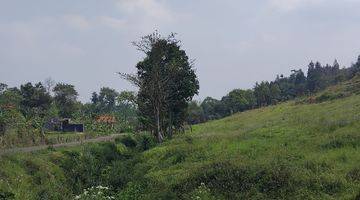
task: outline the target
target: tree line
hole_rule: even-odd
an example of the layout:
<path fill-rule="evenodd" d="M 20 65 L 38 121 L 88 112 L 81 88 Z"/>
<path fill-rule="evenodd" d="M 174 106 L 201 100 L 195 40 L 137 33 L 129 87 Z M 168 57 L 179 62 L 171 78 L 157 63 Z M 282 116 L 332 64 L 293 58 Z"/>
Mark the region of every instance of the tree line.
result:
<path fill-rule="evenodd" d="M 187 121 L 190 124 L 196 124 L 225 117 L 237 112 L 241 112 L 252 109 L 270 105 L 274 105 L 280 102 L 294 99 L 305 95 L 309 96 L 330 86 L 349 79 L 353 78 L 356 74 L 360 72 L 360 55 L 356 62 L 347 68 L 341 68 L 337 60 L 336 59 L 332 65 L 327 64 L 323 65 L 319 62 L 311 62 L 310 61 L 306 75 L 301 69 L 295 70 L 291 70 L 291 74 L 289 76 L 279 75 L 276 76 L 275 80 L 269 81 L 256 82 L 254 87 L 251 89 L 234 89 L 224 96 L 220 100 L 210 97 L 206 97 L 202 102 L 194 101 L 189 103 L 188 113 L 189 115 Z"/>
<path fill-rule="evenodd" d="M 74 85 L 63 83 L 56 83 L 52 79 L 48 79 L 43 82 L 39 82 L 34 84 L 29 82 L 21 85 L 20 87 L 8 87 L 5 83 L 0 83 L 0 133 L 3 135 L 6 131 L 17 130 L 21 127 L 36 132 L 44 131 L 44 124 L 54 118 L 70 118 L 74 121 L 85 124 L 88 131 L 104 132 L 113 131 L 131 131 L 137 127 L 135 96 L 134 92 L 127 91 L 117 92 L 116 90 L 106 87 L 101 88 L 99 93 L 93 92 L 90 103 L 81 103 L 78 99 L 78 93 Z M 114 130 L 108 130 L 109 127 L 99 127 L 100 125 L 95 123 L 96 117 L 107 114 L 116 117 L 117 121 L 117 125 Z"/>

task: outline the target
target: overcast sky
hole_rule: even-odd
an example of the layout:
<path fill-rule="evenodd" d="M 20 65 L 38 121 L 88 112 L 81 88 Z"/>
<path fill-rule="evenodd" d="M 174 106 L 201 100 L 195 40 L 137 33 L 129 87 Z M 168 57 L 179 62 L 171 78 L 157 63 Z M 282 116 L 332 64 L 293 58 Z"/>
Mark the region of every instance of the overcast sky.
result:
<path fill-rule="evenodd" d="M 289 74 L 291 69 L 300 68 L 305 69 L 310 60 L 318 60 L 324 63 L 332 63 L 336 57 L 342 66 L 348 66 L 355 61 L 360 52 L 360 0 L 166 0 L 23 0 L 0 0 L 0 81 L 12 86 L 17 86 L 26 82 L 38 82 L 50 77 L 56 81 L 74 84 L 80 95 L 79 100 L 89 101 L 91 92 L 96 91 L 105 86 L 120 90 L 135 90 L 129 84 L 118 77 L 115 72 L 135 72 L 135 65 L 143 56 L 130 44 L 142 36 L 157 30 L 164 35 L 174 32 L 178 33 L 178 37 L 182 42 L 183 47 L 191 58 L 196 59 L 195 66 L 200 82 L 200 93 L 197 99 L 203 99 L 207 96 L 219 98 L 234 88 L 251 88 L 256 81 L 271 80 L 278 74 Z"/>

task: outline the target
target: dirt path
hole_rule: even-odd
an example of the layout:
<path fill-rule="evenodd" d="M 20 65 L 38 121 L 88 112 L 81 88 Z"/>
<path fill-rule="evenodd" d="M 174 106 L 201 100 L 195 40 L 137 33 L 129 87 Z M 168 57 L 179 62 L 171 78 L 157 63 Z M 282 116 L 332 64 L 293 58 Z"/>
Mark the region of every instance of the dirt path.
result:
<path fill-rule="evenodd" d="M 112 134 L 114 135 L 105 136 L 89 139 L 84 140 L 75 142 L 65 143 L 56 144 L 50 145 L 45 145 L 26 147 L 20 147 L 8 149 L 0 149 L 0 156 L 2 155 L 15 153 L 24 152 L 32 152 L 41 150 L 45 149 L 49 147 L 57 148 L 64 147 L 71 147 L 76 146 L 87 143 L 100 142 L 108 141 L 112 141 L 118 136 L 125 135 L 123 134 Z"/>

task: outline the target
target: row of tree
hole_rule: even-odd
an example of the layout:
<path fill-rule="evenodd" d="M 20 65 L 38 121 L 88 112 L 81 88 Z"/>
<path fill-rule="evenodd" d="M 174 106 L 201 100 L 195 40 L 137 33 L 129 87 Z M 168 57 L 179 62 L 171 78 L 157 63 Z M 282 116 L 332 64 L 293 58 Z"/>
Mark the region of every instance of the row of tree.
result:
<path fill-rule="evenodd" d="M 302 96 L 307 95 L 311 95 L 326 88 L 327 87 L 338 83 L 350 79 L 360 72 L 360 55 L 356 61 L 350 68 L 341 68 L 336 59 L 332 65 L 328 65 L 322 66 L 320 62 L 310 62 L 308 66 L 308 70 L 306 75 L 301 69 L 297 70 L 292 70 L 290 76 L 278 75 L 274 81 L 264 81 L 255 84 L 254 88 L 246 90 L 238 89 L 233 90 L 219 100 L 209 97 L 205 98 L 202 102 L 193 101 L 189 103 L 188 112 L 189 115 L 187 121 L 191 124 L 201 123 L 210 120 L 217 119 L 228 116 L 234 113 L 265 106 L 275 104 Z"/>
<path fill-rule="evenodd" d="M 56 109 L 59 112 L 55 114 L 61 117 L 71 117 L 76 112 L 78 103 L 77 98 L 78 94 L 73 85 L 63 83 L 59 83 L 52 87 L 52 91 L 54 95 L 52 97 L 50 90 L 46 87 L 44 83 L 38 82 L 40 83 L 33 84 L 29 82 L 20 86 L 20 88 L 14 87 L 10 88 L 5 84 L 1 83 L 0 94 L 0 105 L 5 106 L 11 106 L 19 109 L 23 115 L 27 118 L 31 118 L 36 116 L 43 117 L 52 113 L 56 107 Z"/>
<path fill-rule="evenodd" d="M 133 129 L 137 127 L 136 120 L 136 115 L 135 94 L 132 92 L 124 91 L 119 93 L 113 89 L 105 87 L 101 88 L 99 94 L 94 92 L 91 99 L 91 103 L 82 103 L 77 100 L 78 93 L 73 85 L 64 83 L 56 83 L 50 79 L 35 84 L 29 83 L 23 84 L 19 87 L 14 87 L 10 88 L 6 84 L 0 83 L 0 128 L 3 133 L 6 127 L 17 126 L 21 123 L 31 124 L 33 128 L 41 130 L 46 122 L 53 118 L 71 118 L 76 121 L 91 125 L 99 115 L 105 114 L 114 116 L 122 123 L 131 121 L 131 123 L 125 123 L 128 127 L 125 129 Z"/>

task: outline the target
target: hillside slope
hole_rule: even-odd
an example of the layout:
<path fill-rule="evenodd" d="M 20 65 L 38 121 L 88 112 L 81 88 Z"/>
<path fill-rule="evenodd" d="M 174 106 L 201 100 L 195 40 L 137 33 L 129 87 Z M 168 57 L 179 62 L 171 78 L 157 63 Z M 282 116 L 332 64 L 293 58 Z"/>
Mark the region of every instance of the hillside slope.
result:
<path fill-rule="evenodd" d="M 304 99 L 236 114 L 227 118 L 194 126 L 192 132 L 177 136 L 149 150 L 149 139 L 132 140 L 130 136 L 115 143 L 98 144 L 74 149 L 49 150 L 36 153 L 11 155 L 0 158 L 0 200 L 2 195 L 12 196 L 16 199 L 40 199 L 41 196 L 47 199 L 67 199 L 78 194 L 84 189 L 92 186 L 103 185 L 110 187 L 117 199 L 322 199 L 360 199 L 360 95 L 353 91 L 360 89 L 352 81 L 339 85 L 316 96 L 317 101 L 310 104 Z M 346 95 L 335 95 L 342 91 L 347 91 Z"/>
<path fill-rule="evenodd" d="M 316 104 L 298 104 L 291 102 L 237 114 L 224 119 L 195 126 L 193 132 L 179 137 L 143 154 L 142 161 L 138 165 L 148 169 L 145 176 L 155 180 L 180 195 L 184 195 L 202 185 L 206 186 L 212 194 L 218 198 L 233 199 L 247 198 L 262 199 L 274 198 L 297 199 L 353 199 L 360 193 L 360 95 L 353 95 L 348 97 Z"/>

